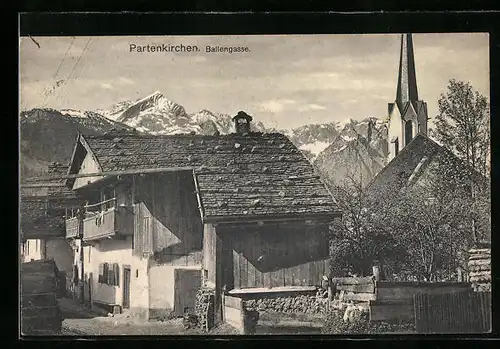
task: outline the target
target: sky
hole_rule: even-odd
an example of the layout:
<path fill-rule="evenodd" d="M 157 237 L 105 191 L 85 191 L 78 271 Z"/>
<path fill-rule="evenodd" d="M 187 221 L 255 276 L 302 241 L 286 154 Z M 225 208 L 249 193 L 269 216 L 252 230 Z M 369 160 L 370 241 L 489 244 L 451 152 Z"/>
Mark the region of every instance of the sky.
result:
<path fill-rule="evenodd" d="M 183 106 L 189 114 L 203 109 L 233 115 L 242 109 L 268 126 L 285 129 L 312 123 L 322 123 L 345 120 L 349 118 L 359 120 L 370 116 L 387 117 L 387 104 L 395 100 L 400 50 L 401 34 L 332 35 L 213 36 L 71 37 L 22 37 L 20 41 L 20 110 L 27 110 L 38 107 L 46 107 L 58 109 L 69 108 L 83 110 L 109 109 L 116 103 L 144 97 L 156 91 L 162 92 L 166 98 Z M 413 40 L 419 98 L 427 102 L 430 118 L 437 114 L 437 100 L 451 78 L 470 82 L 474 88 L 489 98 L 489 37 L 487 33 L 436 33 L 430 34 L 413 34 Z M 198 45 L 200 52 L 130 52 L 130 45 Z M 248 47 L 249 52 L 233 53 L 206 53 L 206 45 Z"/>

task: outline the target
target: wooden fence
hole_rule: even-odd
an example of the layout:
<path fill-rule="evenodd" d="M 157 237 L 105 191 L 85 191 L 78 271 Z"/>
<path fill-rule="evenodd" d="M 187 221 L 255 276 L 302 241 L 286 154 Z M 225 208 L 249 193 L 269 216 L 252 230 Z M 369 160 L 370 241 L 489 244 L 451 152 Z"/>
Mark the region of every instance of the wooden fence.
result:
<path fill-rule="evenodd" d="M 458 293 L 438 294 L 414 294 L 415 324 L 417 333 L 483 333 L 491 331 L 491 292 L 462 292 Z"/>
<path fill-rule="evenodd" d="M 244 308 L 243 301 L 241 298 L 229 296 L 225 296 L 223 302 L 223 318 L 226 323 L 237 329 L 240 334 L 245 334 L 244 327 L 245 329 L 244 322 Z"/>
<path fill-rule="evenodd" d="M 375 321 L 400 321 L 413 322 L 415 317 L 414 310 L 414 295 L 419 294 L 441 295 L 442 294 L 469 293 L 471 290 L 471 285 L 467 283 L 451 282 L 424 283 L 414 282 L 399 282 L 377 281 L 373 275 L 368 277 L 353 277 L 333 278 L 332 283 L 334 291 L 337 295 L 338 299 L 345 301 L 350 301 L 368 303 L 369 307 L 370 320 Z"/>

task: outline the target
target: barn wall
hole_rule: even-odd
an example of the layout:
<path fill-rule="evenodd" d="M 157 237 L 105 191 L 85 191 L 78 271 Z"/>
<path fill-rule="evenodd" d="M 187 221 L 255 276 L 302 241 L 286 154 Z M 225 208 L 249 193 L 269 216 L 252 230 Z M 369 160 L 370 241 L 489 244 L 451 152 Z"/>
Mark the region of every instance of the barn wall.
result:
<path fill-rule="evenodd" d="M 156 263 L 175 266 L 201 266 L 202 260 L 202 250 L 203 228 L 197 202 L 194 193 L 195 189 L 191 172 L 178 172 L 160 175 L 150 175 L 142 179 L 137 186 L 136 205 L 135 233 L 134 248 L 137 253 L 154 252 Z"/>
<path fill-rule="evenodd" d="M 180 312 L 175 307 L 176 288 L 175 275 L 177 269 L 193 269 L 201 271 L 203 255 L 203 228 L 194 190 L 194 184 L 191 172 L 182 172 L 165 174 L 145 176 L 136 180 L 134 214 L 134 256 L 150 256 L 149 277 L 149 312 L 151 318 L 162 318 L 169 317 L 172 311 Z"/>
<path fill-rule="evenodd" d="M 206 272 L 206 281 L 208 286 L 214 287 L 216 282 L 216 231 L 214 226 L 210 224 L 204 224 L 203 250 L 203 268 Z"/>
<path fill-rule="evenodd" d="M 224 242 L 221 247 L 223 259 L 222 264 L 224 277 L 223 284 L 230 285 L 235 289 L 249 288 L 292 286 L 320 286 L 322 275 L 328 275 L 329 269 L 328 240 L 328 225 L 305 226 L 267 225 L 259 227 L 234 226 L 217 227 L 217 233 L 221 235 Z"/>

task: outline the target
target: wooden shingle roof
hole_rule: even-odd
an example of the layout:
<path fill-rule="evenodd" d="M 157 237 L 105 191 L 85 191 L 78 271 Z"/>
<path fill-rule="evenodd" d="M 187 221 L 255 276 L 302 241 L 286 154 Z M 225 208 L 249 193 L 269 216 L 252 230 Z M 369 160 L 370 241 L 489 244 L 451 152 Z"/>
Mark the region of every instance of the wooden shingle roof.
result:
<path fill-rule="evenodd" d="M 175 135 L 163 136 L 141 135 L 123 135 L 85 136 L 82 141 L 89 147 L 104 172 L 139 169 L 150 169 L 162 167 L 193 168 L 205 219 L 214 218 L 269 216 L 297 216 L 338 215 L 338 209 L 333 198 L 309 162 L 287 137 L 278 133 L 250 133 L 245 135 L 236 134 L 222 135 Z"/>
<path fill-rule="evenodd" d="M 454 154 L 422 133 L 418 133 L 398 154 L 373 178 L 366 188 L 369 192 L 377 192 L 382 193 L 386 191 L 397 190 L 403 184 L 407 185 L 411 180 L 412 176 L 418 175 L 423 172 L 425 167 L 433 157 L 439 157 L 447 163 L 448 165 L 445 174 L 448 173 L 450 179 L 463 175 L 467 170 L 472 172 L 472 174 L 479 184 L 485 185 L 489 180 L 485 177 L 474 171 Z"/>

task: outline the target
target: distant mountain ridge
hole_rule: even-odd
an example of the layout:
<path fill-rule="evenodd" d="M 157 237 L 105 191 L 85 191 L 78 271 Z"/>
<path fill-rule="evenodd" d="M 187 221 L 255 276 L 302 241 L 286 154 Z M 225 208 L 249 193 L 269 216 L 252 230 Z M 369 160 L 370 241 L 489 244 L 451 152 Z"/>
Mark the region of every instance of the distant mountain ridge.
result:
<path fill-rule="evenodd" d="M 113 129 L 118 129 L 125 132 L 135 132 L 162 135 L 186 133 L 209 134 L 219 133 L 224 135 L 235 131 L 231 115 L 204 110 L 189 114 L 184 107 L 168 99 L 159 90 L 145 97 L 132 101 L 121 101 L 107 110 L 83 111 L 68 109 L 57 110 L 48 108 L 23 111 L 20 116 L 21 136 L 21 174 L 30 175 L 41 172 L 49 162 L 54 161 L 65 163 L 69 162 L 76 137 L 79 132 L 85 134 L 103 134 Z M 349 168 L 358 168 L 361 163 L 367 176 L 378 171 L 384 163 L 387 151 L 387 128 L 386 123 L 373 117 L 358 121 L 350 119 L 340 122 L 333 122 L 321 124 L 310 124 L 289 130 L 281 130 L 266 126 L 255 114 L 251 129 L 261 132 L 279 132 L 287 135 L 290 139 L 314 165 L 322 176 L 329 182 L 335 182 L 339 176 L 343 176 L 343 171 L 338 167 Z"/>

